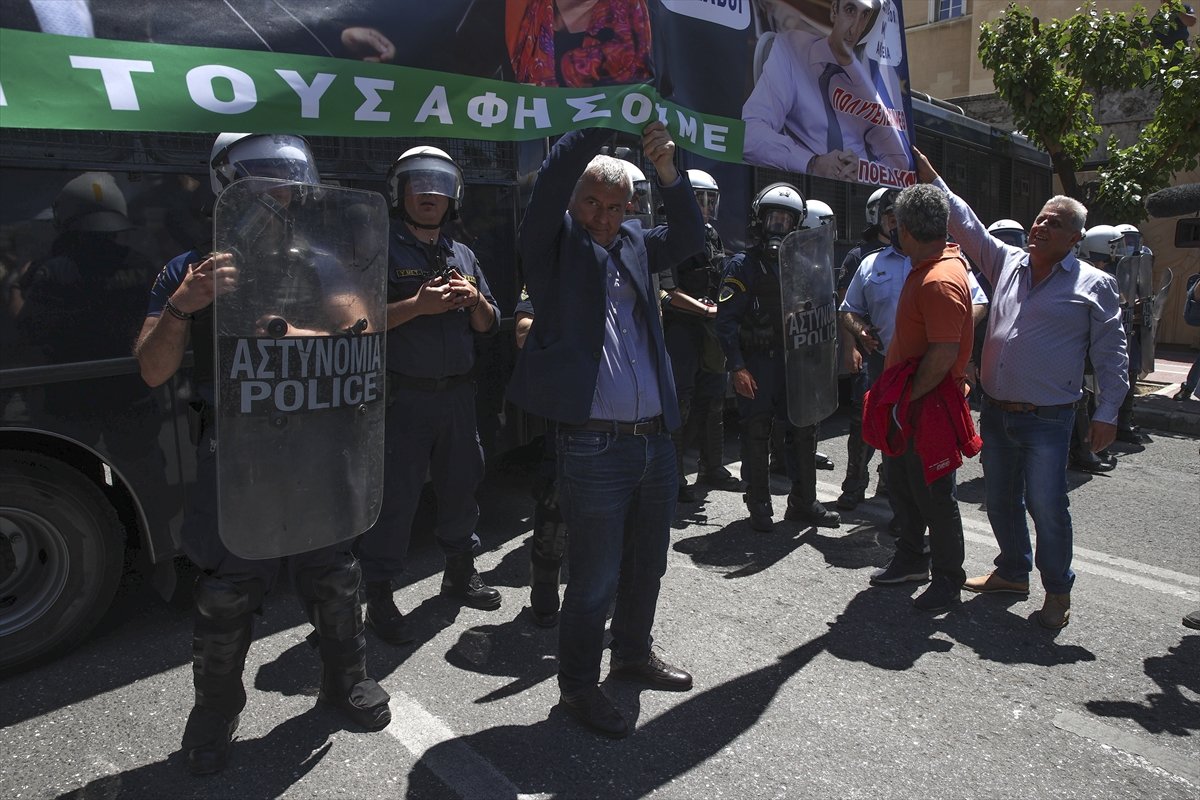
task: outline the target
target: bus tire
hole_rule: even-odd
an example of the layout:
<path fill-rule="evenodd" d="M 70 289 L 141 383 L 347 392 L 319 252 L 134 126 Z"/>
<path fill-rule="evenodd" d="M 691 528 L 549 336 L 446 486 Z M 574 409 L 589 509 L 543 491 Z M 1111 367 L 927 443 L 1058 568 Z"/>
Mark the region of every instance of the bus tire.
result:
<path fill-rule="evenodd" d="M 0 673 L 7 673 L 69 650 L 82 641 L 108 609 L 121 577 L 124 558 L 124 531 L 113 508 L 99 487 L 75 468 L 55 458 L 32 452 L 2 451 L 0 459 Z"/>

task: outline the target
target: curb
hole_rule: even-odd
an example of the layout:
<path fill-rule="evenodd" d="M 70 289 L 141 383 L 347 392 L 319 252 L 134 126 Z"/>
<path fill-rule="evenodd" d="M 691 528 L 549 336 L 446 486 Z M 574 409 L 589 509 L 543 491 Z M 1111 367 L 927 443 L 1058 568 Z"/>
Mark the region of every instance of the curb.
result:
<path fill-rule="evenodd" d="M 1171 399 L 1180 386 L 1177 384 L 1169 384 L 1156 389 L 1153 393 L 1141 395 L 1134 399 L 1133 424 L 1146 428 L 1161 431 L 1188 435 L 1200 438 L 1200 401 L 1195 398 L 1184 401 L 1175 401 Z"/>

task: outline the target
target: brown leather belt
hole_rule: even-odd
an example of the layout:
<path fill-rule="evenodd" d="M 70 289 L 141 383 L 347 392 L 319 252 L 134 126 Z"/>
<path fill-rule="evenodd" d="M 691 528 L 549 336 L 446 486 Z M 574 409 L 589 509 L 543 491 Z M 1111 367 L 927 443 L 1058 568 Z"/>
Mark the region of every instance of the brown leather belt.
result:
<path fill-rule="evenodd" d="M 665 426 L 661 415 L 650 419 L 636 422 L 625 422 L 609 420 L 592 419 L 580 424 L 559 423 L 560 430 L 577 430 L 610 433 L 615 433 L 619 435 L 655 435 L 665 431 Z"/>
<path fill-rule="evenodd" d="M 1004 411 L 1012 413 L 1036 413 L 1040 411 L 1055 411 L 1073 407 L 1074 403 L 1041 406 L 1029 403 L 1002 401 L 992 398 L 989 396 L 984 396 L 987 403 Z"/>

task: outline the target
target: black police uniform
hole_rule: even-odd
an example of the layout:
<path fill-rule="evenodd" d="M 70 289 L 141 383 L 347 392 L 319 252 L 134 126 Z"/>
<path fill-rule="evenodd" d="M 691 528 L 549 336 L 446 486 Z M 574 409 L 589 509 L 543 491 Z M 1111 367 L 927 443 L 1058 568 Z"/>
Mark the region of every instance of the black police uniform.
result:
<path fill-rule="evenodd" d="M 437 538 L 450 566 L 465 564 L 467 569 L 480 542 L 474 530 L 480 514 L 475 494 L 484 472 L 484 459 L 476 424 L 474 370 L 476 358 L 476 332 L 471 328 L 469 307 L 437 314 L 419 316 L 388 330 L 387 349 L 388 389 L 385 422 L 385 470 L 383 502 L 378 522 L 359 539 L 356 548 L 367 584 L 388 581 L 402 573 L 413 520 L 428 473 L 437 497 Z M 394 219 L 390 231 L 388 303 L 414 297 L 425 282 L 438 275 L 454 269 L 473 285 L 493 310 L 492 335 L 498 330 L 499 311 L 476 257 L 469 247 L 442 234 L 433 246 L 418 241 L 404 222 Z"/>
<path fill-rule="evenodd" d="M 770 518 L 769 453 L 771 431 L 774 424 L 785 426 L 785 462 L 792 487 L 788 500 L 787 518 L 833 526 L 839 523 L 838 515 L 823 510 L 816 501 L 816 426 L 797 427 L 788 420 L 783 342 L 782 306 L 778 257 L 773 257 L 757 245 L 746 252 L 735 255 L 727 262 L 718 309 L 716 331 L 725 354 L 727 367 L 730 373 L 746 368 L 758 383 L 755 398 L 736 397 L 742 422 L 742 476 L 747 484 L 745 499 L 753 517 L 764 515 Z"/>
<path fill-rule="evenodd" d="M 723 244 L 713 225 L 705 224 L 705 251 L 660 274 L 660 291 L 663 303 L 665 344 L 671 359 L 672 371 L 679 402 L 681 427 L 672 434 L 675 445 L 680 487 L 687 486 L 681 458 L 692 431 L 698 431 L 700 438 L 699 480 L 719 485 L 731 479 L 721 474 L 724 433 L 723 416 L 727 377 L 724 366 L 724 356 L 715 332 L 715 322 L 693 313 L 674 307 L 670 301 L 671 294 L 677 290 L 699 301 L 714 304 L 719 293 L 725 256 Z M 698 412 L 693 419 L 690 412 L 694 407 Z"/>
<path fill-rule="evenodd" d="M 281 559 L 247 560 L 228 551 L 219 536 L 217 510 L 217 437 L 212 410 L 215 398 L 212 304 L 194 314 L 190 334 L 194 357 L 192 380 L 196 397 L 190 407 L 191 438 L 196 447 L 196 483 L 186 495 L 182 536 L 184 551 L 202 572 L 194 586 L 193 674 L 196 700 L 184 733 L 183 744 L 191 771 L 201 773 L 222 769 L 228 744 L 247 699 L 241 677 L 252 634 L 252 620 L 279 572 Z M 364 629 L 357 596 L 361 575 L 358 562 L 350 552 L 350 541 L 286 557 L 291 581 L 314 628 L 322 662 L 320 701 L 333 704 L 357 723 L 376 730 L 390 722 L 387 693 L 366 675 Z M 189 267 L 207 256 L 191 250 L 171 260 L 152 285 L 147 316 L 162 317 L 166 302 L 182 283 Z"/>

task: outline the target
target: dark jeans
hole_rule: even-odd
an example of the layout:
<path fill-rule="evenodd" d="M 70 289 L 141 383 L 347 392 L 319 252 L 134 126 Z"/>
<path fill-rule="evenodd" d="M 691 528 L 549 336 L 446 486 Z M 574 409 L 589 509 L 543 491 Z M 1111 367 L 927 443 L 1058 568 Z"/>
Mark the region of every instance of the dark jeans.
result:
<path fill-rule="evenodd" d="M 565 693 L 575 693 L 599 683 L 606 616 L 615 595 L 616 603 L 611 625 L 614 657 L 627 661 L 643 661 L 649 656 L 653 623 L 676 504 L 677 478 L 674 447 L 667 433 L 646 436 L 560 429 L 558 435 L 558 482 L 560 507 L 569 532 L 567 549 L 571 567 L 562 605 L 559 629 L 559 687 Z"/>
<path fill-rule="evenodd" d="M 909 448 L 902 456 L 885 458 L 891 502 L 901 527 L 897 543 L 897 556 L 912 562 L 924 562 L 923 538 L 927 529 L 930 535 L 931 569 L 934 575 L 944 575 L 959 587 L 964 581 L 964 541 L 962 524 L 956 496 L 956 473 L 952 472 L 927 485 L 925 481 L 923 465 L 914 445 L 910 443 Z"/>

